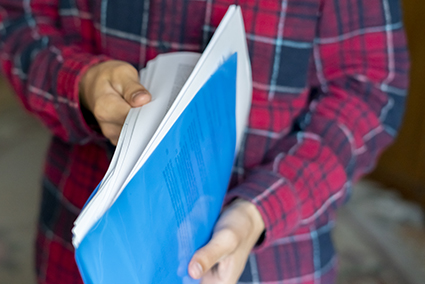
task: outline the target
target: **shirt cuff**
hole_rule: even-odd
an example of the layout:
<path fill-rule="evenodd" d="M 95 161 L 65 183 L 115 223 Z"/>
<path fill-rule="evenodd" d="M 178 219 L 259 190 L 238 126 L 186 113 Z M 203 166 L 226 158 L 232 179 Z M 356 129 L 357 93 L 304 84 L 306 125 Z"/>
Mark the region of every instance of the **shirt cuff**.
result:
<path fill-rule="evenodd" d="M 230 190 L 226 196 L 225 201 L 226 206 L 235 199 L 240 198 L 252 202 L 256 207 L 262 216 L 265 226 L 265 232 L 260 238 L 260 242 L 255 246 L 254 251 L 258 251 L 265 247 L 270 246 L 275 240 L 284 236 L 295 230 L 300 222 L 301 218 L 301 214 L 299 208 L 299 202 L 292 186 L 285 178 L 274 172 L 263 170 L 256 170 L 240 185 Z"/>

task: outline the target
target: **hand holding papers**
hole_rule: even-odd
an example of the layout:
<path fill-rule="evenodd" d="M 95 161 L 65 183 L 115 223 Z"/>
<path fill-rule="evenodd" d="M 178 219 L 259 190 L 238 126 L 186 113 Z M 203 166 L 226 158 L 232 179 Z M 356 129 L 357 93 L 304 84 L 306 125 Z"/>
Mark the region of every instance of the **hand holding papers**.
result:
<path fill-rule="evenodd" d="M 99 186 L 75 223 L 73 244 L 76 248 L 77 264 L 86 283 L 198 283 L 187 275 L 187 266 L 194 251 L 207 242 L 219 214 L 230 176 L 234 158 L 241 141 L 249 112 L 251 100 L 251 74 L 240 7 L 231 6 L 203 54 L 185 53 L 162 55 L 147 65 L 147 69 L 141 73 L 141 80 L 154 97 L 151 103 L 139 109 L 131 109 L 124 126 L 111 165 Z M 166 83 L 169 77 L 171 83 Z"/>

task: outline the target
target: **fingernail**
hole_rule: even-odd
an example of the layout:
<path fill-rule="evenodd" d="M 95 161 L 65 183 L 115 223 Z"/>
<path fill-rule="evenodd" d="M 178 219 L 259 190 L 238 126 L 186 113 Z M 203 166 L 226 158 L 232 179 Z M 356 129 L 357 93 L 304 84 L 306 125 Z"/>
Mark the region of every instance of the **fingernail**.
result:
<path fill-rule="evenodd" d="M 132 96 L 132 100 L 133 102 L 140 101 L 140 102 L 148 100 L 149 96 L 148 96 L 146 91 L 141 91 L 134 93 Z"/>
<path fill-rule="evenodd" d="M 198 279 L 202 276 L 202 266 L 197 262 L 195 262 L 191 264 L 190 269 L 190 274 L 193 278 Z"/>

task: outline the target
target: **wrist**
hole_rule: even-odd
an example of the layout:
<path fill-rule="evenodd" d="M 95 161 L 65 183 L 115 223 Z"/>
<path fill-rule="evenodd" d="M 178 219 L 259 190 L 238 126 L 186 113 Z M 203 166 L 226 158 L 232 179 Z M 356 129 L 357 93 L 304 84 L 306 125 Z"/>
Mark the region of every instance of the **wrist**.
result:
<path fill-rule="evenodd" d="M 265 229 L 265 225 L 262 217 L 261 214 L 257 208 L 253 203 L 243 199 L 237 199 L 233 201 L 232 205 L 236 206 L 240 206 L 240 208 L 244 211 L 244 215 L 247 216 L 248 220 L 249 227 L 247 231 L 249 233 L 247 237 L 250 238 L 253 243 L 256 244 L 258 240 L 263 233 Z"/>

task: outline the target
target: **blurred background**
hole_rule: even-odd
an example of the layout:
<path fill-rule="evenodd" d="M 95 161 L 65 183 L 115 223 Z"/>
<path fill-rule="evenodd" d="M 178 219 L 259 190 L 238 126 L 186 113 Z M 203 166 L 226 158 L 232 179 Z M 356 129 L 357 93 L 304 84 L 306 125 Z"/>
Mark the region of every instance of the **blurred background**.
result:
<path fill-rule="evenodd" d="M 403 0 L 404 16 L 411 58 L 411 82 L 408 103 L 403 126 L 397 140 L 382 156 L 375 171 L 356 185 L 353 196 L 349 204 L 339 211 L 337 225 L 334 235 L 336 246 L 340 256 L 339 284 L 425 284 L 425 111 L 425 30 L 425 0 Z M 4 79 L 0 77 L 0 284 L 34 284 L 33 259 L 33 244 L 40 197 L 40 180 L 45 152 L 49 141 L 49 133 L 38 121 L 23 111 Z"/>

